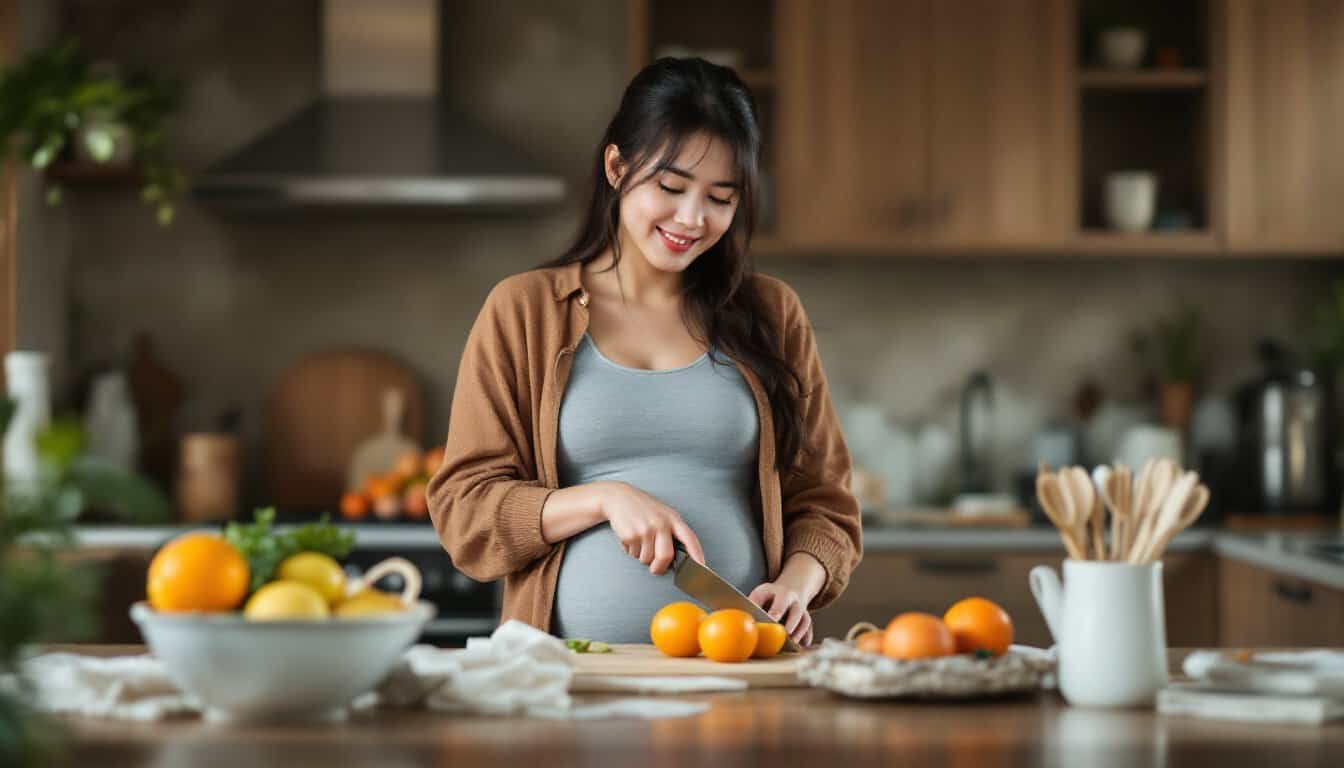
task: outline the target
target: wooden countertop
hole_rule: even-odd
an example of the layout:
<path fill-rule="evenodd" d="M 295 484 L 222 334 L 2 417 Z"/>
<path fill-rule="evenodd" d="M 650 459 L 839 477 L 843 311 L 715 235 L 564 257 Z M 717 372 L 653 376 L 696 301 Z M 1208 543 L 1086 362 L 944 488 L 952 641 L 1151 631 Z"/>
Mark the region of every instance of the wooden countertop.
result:
<path fill-rule="evenodd" d="M 266 766 L 375 766 L 505 765 L 516 768 L 598 764 L 696 766 L 890 764 L 976 766 L 1061 765 L 1098 766 L 1191 766 L 1339 765 L 1344 763 L 1344 722 L 1318 726 L 1274 726 L 1157 716 L 1151 711 L 1096 711 L 1067 706 L 1054 692 L 998 700 L 958 703 L 858 702 L 813 689 L 774 689 L 739 693 L 678 697 L 711 702 L 711 710 L 697 717 L 661 720 L 547 721 L 521 718 L 465 717 L 423 712 L 376 711 L 357 714 L 341 725 L 224 726 L 193 719 L 143 724 L 65 717 L 72 738 L 64 765 L 101 767 L 229 765 Z M 138 651 L 134 646 L 60 648 L 104 655 Z M 1186 651 L 1172 651 L 1174 670 Z"/>

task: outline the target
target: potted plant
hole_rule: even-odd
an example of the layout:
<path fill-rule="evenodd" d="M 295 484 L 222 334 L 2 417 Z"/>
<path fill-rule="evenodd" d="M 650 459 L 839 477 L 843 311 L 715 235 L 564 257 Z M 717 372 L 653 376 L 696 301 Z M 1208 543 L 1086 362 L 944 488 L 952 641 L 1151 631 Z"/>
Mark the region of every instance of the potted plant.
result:
<path fill-rule="evenodd" d="M 45 764 L 60 746 L 61 733 L 55 722 L 42 717 L 29 705 L 33 698 L 30 684 L 23 675 L 22 661 L 31 644 L 54 641 L 68 642 L 89 637 L 94 628 L 92 606 L 99 590 L 97 572 L 85 567 L 72 567 L 61 558 L 73 545 L 73 524 L 83 510 L 93 505 L 117 511 L 118 515 L 141 522 L 165 522 L 168 501 L 148 482 L 82 455 L 83 437 L 76 420 L 58 420 L 36 437 L 44 469 L 42 482 L 37 492 L 19 493 L 6 489 L 0 476 L 0 765 Z M 4 434 L 14 411 L 14 401 L 0 397 L 0 434 Z"/>
<path fill-rule="evenodd" d="M 47 203 L 58 204 L 63 191 L 51 172 L 72 161 L 124 168 L 137 174 L 142 182 L 141 195 L 145 202 L 154 206 L 159 223 L 167 225 L 174 219 L 176 198 L 185 187 L 186 177 L 169 159 L 165 139 L 164 122 L 177 108 L 176 92 L 166 84 L 144 75 L 121 79 L 109 65 L 94 66 L 84 58 L 73 41 L 33 53 L 9 69 L 0 70 L 0 157 L 13 157 L 48 176 Z"/>
<path fill-rule="evenodd" d="M 1145 357 L 1151 370 L 1156 374 L 1160 407 L 1163 424 L 1183 430 L 1189 425 L 1192 415 L 1196 384 L 1200 372 L 1199 351 L 1201 319 L 1198 312 L 1189 306 L 1174 315 L 1158 320 L 1150 333 L 1138 336 L 1136 347 L 1141 356 Z"/>

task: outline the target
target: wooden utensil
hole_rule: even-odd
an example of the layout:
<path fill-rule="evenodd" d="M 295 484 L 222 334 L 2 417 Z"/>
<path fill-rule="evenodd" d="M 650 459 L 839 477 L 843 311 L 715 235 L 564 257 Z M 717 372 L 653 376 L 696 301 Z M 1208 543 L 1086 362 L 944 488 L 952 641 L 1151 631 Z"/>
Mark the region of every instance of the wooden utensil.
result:
<path fill-rule="evenodd" d="M 1103 465 L 1094 468 L 1092 477 L 1100 499 L 1111 514 L 1111 541 L 1109 554 L 1105 551 L 1104 542 L 1099 551 L 1099 559 L 1112 560 L 1117 559 L 1117 550 L 1122 538 L 1126 512 L 1119 504 L 1120 499 L 1119 472 Z"/>
<path fill-rule="evenodd" d="M 1075 538 L 1081 543 L 1086 559 L 1090 559 L 1088 555 L 1090 546 L 1092 518 L 1096 503 L 1096 494 L 1090 478 L 1083 468 L 1075 466 L 1060 471 L 1067 474 L 1067 483 L 1072 495 L 1072 521 Z"/>
<path fill-rule="evenodd" d="M 1170 525 L 1161 528 L 1156 538 L 1149 547 L 1142 562 L 1155 562 L 1161 558 L 1174 537 L 1192 525 L 1204 511 L 1209 499 L 1209 489 L 1202 484 L 1197 484 L 1186 494 L 1182 495 L 1182 502 Z"/>
<path fill-rule="evenodd" d="M 1133 502 L 1134 498 L 1132 475 L 1130 468 L 1123 464 L 1117 463 L 1113 476 L 1113 492 L 1117 501 L 1117 509 L 1122 510 L 1121 531 L 1118 543 L 1113 543 L 1112 557 L 1116 560 L 1124 560 L 1127 555 L 1128 540 L 1134 528 Z"/>
<path fill-rule="evenodd" d="M 1152 562 L 1154 550 L 1164 535 L 1178 524 L 1187 497 L 1198 482 L 1198 474 L 1194 472 L 1185 472 L 1174 481 L 1160 498 L 1160 503 L 1150 519 L 1151 524 L 1145 531 L 1144 537 L 1130 554 L 1129 562 L 1134 563 Z"/>
<path fill-rule="evenodd" d="M 1042 463 L 1036 479 L 1037 496 L 1046 515 L 1056 527 L 1070 557 L 1076 560 L 1086 559 L 1080 547 L 1073 537 L 1071 523 L 1064 510 L 1065 504 L 1058 486 L 1058 478 Z"/>
<path fill-rule="evenodd" d="M 366 349 L 338 349 L 311 354 L 285 371 L 277 380 L 267 401 L 266 430 L 266 463 L 270 497 L 280 508 L 311 509 L 334 508 L 345 489 L 351 456 L 359 442 L 378 432 L 383 422 L 382 394 L 391 387 L 406 394 L 405 433 L 417 441 L 423 438 L 423 402 L 419 382 L 411 369 L 387 354 Z"/>
<path fill-rule="evenodd" d="M 1141 508 L 1142 518 L 1131 541 L 1128 556 L 1128 562 L 1138 562 L 1134 559 L 1143 554 L 1151 542 L 1162 506 L 1172 489 L 1179 468 L 1169 459 L 1160 459 L 1153 462 L 1146 484 L 1147 497 Z"/>

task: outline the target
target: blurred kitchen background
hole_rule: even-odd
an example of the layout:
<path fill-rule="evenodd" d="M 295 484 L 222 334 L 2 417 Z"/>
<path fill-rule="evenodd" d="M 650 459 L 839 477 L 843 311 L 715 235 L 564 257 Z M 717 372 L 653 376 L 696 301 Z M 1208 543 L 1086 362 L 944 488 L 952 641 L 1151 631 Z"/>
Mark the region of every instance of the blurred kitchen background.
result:
<path fill-rule="evenodd" d="M 442 0 L 297 0 L 266 4 L 149 0 L 17 0 L 19 52 L 30 55 L 75 40 L 97 71 L 127 78 L 140 71 L 177 85 L 180 102 L 165 120 L 167 155 L 188 177 L 168 216 L 142 199 L 141 176 L 64 152 L 43 172 L 18 175 L 16 349 L 46 353 L 53 412 L 72 413 L 122 447 L 116 414 L 135 408 L 135 464 L 174 501 L 168 524 L 238 517 L 275 502 L 283 520 L 341 513 L 343 493 L 367 494 L 345 511 L 360 521 L 423 524 L 423 510 L 404 503 L 407 473 L 383 486 L 348 477 L 353 456 L 392 408 L 404 439 L 426 453 L 443 441 L 462 344 L 483 299 L 496 281 L 558 255 L 575 231 L 596 144 L 631 74 L 657 54 L 698 54 L 735 67 L 756 93 L 766 134 L 764 227 L 754 248 L 758 270 L 785 279 L 803 298 L 859 470 L 855 480 L 872 523 L 1015 527 L 1045 522 L 1030 506 L 1035 467 L 1170 455 L 1200 470 L 1215 492 L 1208 524 L 1339 526 L 1337 345 L 1344 342 L 1344 307 L 1335 287 L 1344 250 L 1344 158 L 1333 145 L 1344 126 L 1344 4 L 1303 0 L 956 0 Z M 508 172 L 521 182 L 488 188 L 388 183 L 457 157 L 470 172 Z M 317 172 L 363 167 L 368 184 L 299 183 Z M 384 113 L 349 107 L 351 91 L 402 99 Z M 443 198 L 464 191 L 491 195 L 484 203 Z"/>

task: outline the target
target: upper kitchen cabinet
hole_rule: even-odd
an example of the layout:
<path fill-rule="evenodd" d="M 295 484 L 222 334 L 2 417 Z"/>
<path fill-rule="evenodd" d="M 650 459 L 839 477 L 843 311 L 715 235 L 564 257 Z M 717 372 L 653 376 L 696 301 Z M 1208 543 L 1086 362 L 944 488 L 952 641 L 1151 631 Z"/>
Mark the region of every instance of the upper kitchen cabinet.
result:
<path fill-rule="evenodd" d="M 1344 155 L 1337 147 L 1344 120 L 1344 3 L 1315 0 L 1226 0 L 1222 30 L 1227 51 L 1226 159 L 1227 207 L 1226 238 L 1229 249 L 1246 252 L 1339 254 L 1344 251 L 1344 216 L 1339 215 L 1339 200 L 1344 197 Z"/>
<path fill-rule="evenodd" d="M 1057 153 L 1071 146 L 1072 71 L 1069 50 L 1071 9 L 1060 0 L 967 0 L 951 3 L 928 0 L 780 0 L 776 9 L 779 47 L 778 234 L 781 247 L 850 250 L 989 248 L 1052 244 L 1067 238 L 1075 204 L 1069 161 L 1061 162 Z"/>

